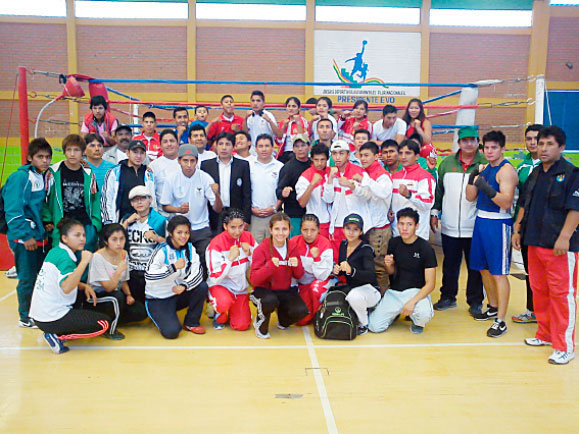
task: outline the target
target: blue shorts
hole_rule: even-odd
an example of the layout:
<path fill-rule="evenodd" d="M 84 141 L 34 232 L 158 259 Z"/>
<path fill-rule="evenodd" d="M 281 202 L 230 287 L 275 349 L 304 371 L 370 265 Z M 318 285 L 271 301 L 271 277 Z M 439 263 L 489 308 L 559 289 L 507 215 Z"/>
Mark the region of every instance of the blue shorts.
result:
<path fill-rule="evenodd" d="M 474 270 L 489 270 L 490 274 L 495 275 L 508 275 L 510 271 L 511 247 L 512 225 L 512 219 L 492 219 L 477 217 L 475 221 L 474 229 L 470 252 L 470 268 Z"/>

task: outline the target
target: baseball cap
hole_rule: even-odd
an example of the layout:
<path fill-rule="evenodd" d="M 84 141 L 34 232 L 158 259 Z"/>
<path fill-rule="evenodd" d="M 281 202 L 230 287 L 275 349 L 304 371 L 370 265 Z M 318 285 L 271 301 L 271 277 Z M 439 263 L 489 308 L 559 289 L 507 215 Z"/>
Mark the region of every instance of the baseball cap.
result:
<path fill-rule="evenodd" d="M 292 138 L 292 143 L 296 143 L 297 141 L 301 141 L 307 144 L 311 143 L 307 135 L 303 133 L 301 133 L 299 134 L 294 135 L 290 138 Z"/>
<path fill-rule="evenodd" d="M 198 157 L 198 150 L 196 146 L 189 144 L 184 144 L 179 147 L 178 156 L 178 158 L 180 158 L 187 155 L 190 156 Z"/>
<path fill-rule="evenodd" d="M 343 227 L 344 227 L 348 224 L 352 223 L 357 225 L 362 231 L 364 223 L 362 218 L 359 214 L 352 213 L 345 217 L 344 221 L 343 222 Z"/>
<path fill-rule="evenodd" d="M 350 152 L 350 149 L 348 143 L 344 140 L 338 139 L 333 142 L 330 149 L 331 152 L 338 151 L 346 151 Z"/>
<path fill-rule="evenodd" d="M 146 146 L 143 141 L 139 140 L 132 140 L 129 142 L 128 149 L 128 150 L 132 150 L 137 148 L 141 148 L 142 149 L 146 152 Z"/>
<path fill-rule="evenodd" d="M 129 196 L 129 200 L 131 200 L 136 197 L 152 197 L 151 193 L 147 187 L 143 185 L 139 185 L 134 187 L 130 190 Z"/>
<path fill-rule="evenodd" d="M 475 126 L 467 126 L 460 128 L 460 129 L 458 133 L 458 140 L 465 138 L 479 138 L 478 132 L 478 128 Z"/>
<path fill-rule="evenodd" d="M 115 130 L 115 134 L 118 131 L 122 130 L 126 130 L 131 133 L 132 133 L 132 130 L 128 125 L 124 124 L 119 124 Z"/>

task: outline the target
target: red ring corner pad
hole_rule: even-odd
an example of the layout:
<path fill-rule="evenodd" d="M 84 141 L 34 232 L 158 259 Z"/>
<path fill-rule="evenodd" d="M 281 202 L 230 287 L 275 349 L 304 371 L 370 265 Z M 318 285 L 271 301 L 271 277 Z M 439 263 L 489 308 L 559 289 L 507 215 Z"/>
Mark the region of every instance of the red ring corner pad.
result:
<path fill-rule="evenodd" d="M 14 256 L 12 252 L 9 247 L 6 235 L 0 233 L 0 270 L 5 271 L 11 269 L 15 265 Z"/>

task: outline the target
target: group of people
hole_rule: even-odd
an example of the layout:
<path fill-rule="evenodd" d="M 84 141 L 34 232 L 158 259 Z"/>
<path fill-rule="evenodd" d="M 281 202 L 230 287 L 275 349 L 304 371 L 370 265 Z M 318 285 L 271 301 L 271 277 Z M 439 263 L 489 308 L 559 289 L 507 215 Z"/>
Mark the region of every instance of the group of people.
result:
<path fill-rule="evenodd" d="M 528 345 L 554 345 L 550 363 L 563 364 L 574 358 L 574 335 L 579 184 L 576 168 L 562 157 L 566 135 L 558 127 L 529 126 L 525 134 L 529 155 L 517 170 L 504 158 L 505 136 L 498 130 L 483 135 L 481 153 L 477 127 L 462 127 L 458 134 L 459 151 L 445 158 L 436 170 L 436 153 L 431 143 L 432 129 L 420 100 L 412 98 L 401 120 L 394 106 L 384 106 L 382 119 L 373 124 L 367 119 L 368 104 L 358 100 L 351 111 L 334 112 L 330 98 L 319 98 L 309 123 L 300 113 L 301 101 L 294 96 L 286 99 L 287 118 L 279 122 L 266 110 L 264 93 L 254 90 L 246 117 L 237 116 L 232 95 L 221 97 L 222 114 L 208 122 L 208 107 L 197 106 L 193 123 L 184 107 L 173 111 L 176 128 L 157 132 L 155 113 L 145 112 L 138 137 L 110 113 L 104 97 L 91 98 L 91 112 L 84 116 L 81 135 L 70 134 L 61 142 L 65 160 L 50 167 L 52 148 L 44 138 L 33 139 L 28 148 L 28 163 L 9 177 L 2 189 L 10 247 L 14 253 L 19 280 L 17 287 L 21 327 L 38 327 L 55 353 L 66 352 L 65 340 L 102 335 L 115 340 L 124 338 L 117 325 L 151 319 L 164 338 L 175 339 L 183 329 L 199 335 L 206 333 L 200 322 L 205 301 L 215 329 L 247 330 L 252 324 L 250 301 L 257 307 L 253 323 L 257 338 L 269 338 L 270 315 L 276 310 L 279 329 L 311 323 L 328 290 L 340 282 L 348 285 L 347 300 L 358 318 L 358 334 L 386 331 L 401 314 L 410 320 L 412 333 L 421 333 L 436 311 L 455 307 L 463 252 L 468 266 L 467 300 L 470 314 L 478 321 L 494 320 L 486 335 L 497 338 L 506 333 L 511 245 L 522 249 L 528 272 L 528 311 L 512 319 L 518 322 L 539 321 L 536 337 L 525 340 Z M 429 240 L 440 224 L 444 259 L 440 300 L 433 305 L 430 298 L 436 282 L 437 259 Z M 176 312 L 188 308 L 182 325 Z M 517 203 L 514 227 L 511 208 Z M 483 310 L 484 288 L 488 304 Z"/>

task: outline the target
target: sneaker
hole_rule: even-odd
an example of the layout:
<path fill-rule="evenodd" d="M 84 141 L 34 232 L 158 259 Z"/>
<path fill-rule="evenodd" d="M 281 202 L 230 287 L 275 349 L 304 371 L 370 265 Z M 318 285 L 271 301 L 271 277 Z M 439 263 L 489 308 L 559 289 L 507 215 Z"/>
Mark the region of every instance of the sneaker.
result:
<path fill-rule="evenodd" d="M 471 316 L 479 315 L 482 313 L 482 309 L 481 305 L 477 305 L 473 306 L 470 306 L 468 311 Z"/>
<path fill-rule="evenodd" d="M 476 314 L 473 315 L 473 318 L 478 321 L 484 321 L 497 318 L 498 312 L 497 308 L 491 307 L 489 306 L 487 310 L 483 312 Z"/>
<path fill-rule="evenodd" d="M 32 318 L 30 318 L 26 319 L 28 320 L 19 320 L 18 324 L 19 326 L 19 327 L 35 329 L 38 329 L 38 325 L 37 327 Z"/>
<path fill-rule="evenodd" d="M 530 311 L 525 311 L 527 312 L 521 313 L 522 314 L 512 316 L 512 321 L 516 323 L 522 324 L 537 323 L 536 317 L 534 313 Z"/>
<path fill-rule="evenodd" d="M 51 350 L 56 354 L 61 354 L 69 351 L 70 349 L 64 345 L 63 341 L 59 339 L 57 335 L 55 334 L 48 333 L 44 333 L 43 336 L 45 340 L 48 344 Z"/>
<path fill-rule="evenodd" d="M 208 302 L 206 305 L 206 309 L 205 312 L 207 317 L 211 319 L 213 319 L 215 316 L 215 311 L 212 304 Z"/>
<path fill-rule="evenodd" d="M 104 333 L 102 336 L 107 339 L 116 341 L 125 339 L 125 335 L 119 331 L 117 330 L 116 330 L 112 333 Z"/>
<path fill-rule="evenodd" d="M 363 335 L 367 333 L 368 333 L 368 326 L 363 326 L 359 325 L 357 331 L 357 335 Z"/>
<path fill-rule="evenodd" d="M 289 325 L 288 327 L 282 326 L 278 321 L 277 326 L 277 328 L 281 330 L 285 330 L 289 328 Z"/>
<path fill-rule="evenodd" d="M 449 299 L 445 298 L 441 298 L 438 302 L 433 305 L 433 308 L 438 311 L 441 311 L 456 307 L 458 303 L 454 300 Z"/>
<path fill-rule="evenodd" d="M 531 338 L 527 338 L 523 341 L 526 345 L 538 347 L 539 346 L 552 346 L 551 342 L 546 341 L 533 337 Z"/>
<path fill-rule="evenodd" d="M 221 330 L 225 328 L 225 324 L 219 323 L 216 318 L 213 321 L 213 328 L 216 330 Z"/>
<path fill-rule="evenodd" d="M 497 318 L 496 317 L 492 325 L 488 330 L 487 332 L 487 336 L 495 338 L 499 337 L 503 335 L 507 332 L 507 327 L 505 322 L 501 321 Z"/>
<path fill-rule="evenodd" d="M 263 332 L 257 325 L 258 318 L 257 315 L 254 319 L 253 324 L 256 334 L 257 337 L 261 339 L 270 339 L 270 336 L 269 332 Z M 269 321 L 269 317 L 266 322 L 263 323 L 262 326 L 266 325 L 267 321 L 268 321 Z"/>
<path fill-rule="evenodd" d="M 410 331 L 415 334 L 422 334 L 424 330 L 424 327 L 413 324 L 410 327 Z"/>
<path fill-rule="evenodd" d="M 206 330 L 201 326 L 189 326 L 185 325 L 182 327 L 186 330 L 191 332 L 195 334 L 201 335 L 206 333 Z"/>
<path fill-rule="evenodd" d="M 8 270 L 5 272 L 5 276 L 8 278 L 14 279 L 17 278 L 17 273 L 15 265 Z"/>
<path fill-rule="evenodd" d="M 566 352 L 559 350 L 554 350 L 554 351 L 549 358 L 548 361 L 550 364 L 561 365 L 567 364 L 576 357 L 574 352 Z"/>

